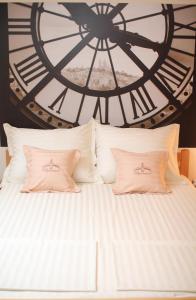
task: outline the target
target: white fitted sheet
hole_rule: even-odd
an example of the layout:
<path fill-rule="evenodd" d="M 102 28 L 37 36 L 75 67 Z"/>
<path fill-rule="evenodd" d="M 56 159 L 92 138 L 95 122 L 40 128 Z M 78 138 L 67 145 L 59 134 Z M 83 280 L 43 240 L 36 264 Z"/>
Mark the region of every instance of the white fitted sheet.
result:
<path fill-rule="evenodd" d="M 46 241 L 50 240 L 54 242 L 71 240 L 74 241 L 97 242 L 97 288 L 95 292 L 35 292 L 22 292 L 0 291 L 0 298 L 29 298 L 104 298 L 121 298 L 139 296 L 183 296 L 185 295 L 196 296 L 196 293 L 182 292 L 168 292 L 118 291 L 118 287 L 115 268 L 115 261 L 113 253 L 113 243 L 116 242 L 159 242 L 186 243 L 191 247 L 196 241 L 196 190 L 190 184 L 183 184 L 172 185 L 172 193 L 161 195 L 140 194 L 113 196 L 110 185 L 96 184 L 81 184 L 81 194 L 59 193 L 48 193 L 24 194 L 20 193 L 20 185 L 12 184 L 6 186 L 0 193 L 0 243 L 4 243 L 6 240 L 15 239 L 19 241 L 29 240 L 34 241 Z"/>

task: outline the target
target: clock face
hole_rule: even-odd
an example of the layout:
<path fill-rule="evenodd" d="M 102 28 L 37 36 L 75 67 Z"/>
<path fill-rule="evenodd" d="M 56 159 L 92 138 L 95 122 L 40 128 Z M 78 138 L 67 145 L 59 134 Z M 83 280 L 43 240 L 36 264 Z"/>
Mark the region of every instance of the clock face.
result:
<path fill-rule="evenodd" d="M 117 4 L 105 3 L 39 3 L 27 4 L 9 4 L 9 17 L 8 22 L 9 40 L 10 86 L 12 93 L 11 99 L 16 108 L 42 127 L 72 127 L 86 122 L 92 117 L 99 119 L 101 123 L 127 127 L 141 127 L 150 128 L 163 123 L 167 123 L 179 116 L 190 103 L 190 95 L 192 94 L 195 50 L 195 25 L 196 5 L 168 5 L 154 4 L 142 5 L 121 3 Z"/>

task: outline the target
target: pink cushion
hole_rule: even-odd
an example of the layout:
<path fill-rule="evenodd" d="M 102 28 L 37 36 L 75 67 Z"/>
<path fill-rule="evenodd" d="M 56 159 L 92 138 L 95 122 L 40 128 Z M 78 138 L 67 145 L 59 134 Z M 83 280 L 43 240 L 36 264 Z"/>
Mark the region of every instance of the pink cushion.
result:
<path fill-rule="evenodd" d="M 72 175 L 75 167 L 80 157 L 80 152 L 77 150 L 46 150 L 28 146 L 23 147 L 27 165 L 27 174 L 23 188 L 22 187 L 22 192 L 72 192 L 79 192 L 80 190 L 73 180 Z"/>
<path fill-rule="evenodd" d="M 123 150 L 117 149 L 112 149 L 112 153 L 114 157 L 116 164 L 116 180 L 113 186 L 113 190 L 114 194 L 119 194 L 139 192 L 140 193 L 148 192 L 153 193 L 165 193 L 169 191 L 166 184 L 165 179 L 165 174 L 167 165 L 168 157 L 168 153 L 161 151 L 157 151 L 142 153 L 138 153 L 128 152 Z"/>

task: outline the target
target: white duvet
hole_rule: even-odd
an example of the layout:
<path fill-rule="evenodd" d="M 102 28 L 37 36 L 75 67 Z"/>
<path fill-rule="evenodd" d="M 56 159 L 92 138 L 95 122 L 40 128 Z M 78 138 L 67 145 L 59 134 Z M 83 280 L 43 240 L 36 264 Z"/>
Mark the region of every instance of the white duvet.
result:
<path fill-rule="evenodd" d="M 0 191 L 0 249 L 3 251 L 5 245 L 11 241 L 17 244 L 50 243 L 58 245 L 62 243 L 85 243 L 91 257 L 97 257 L 91 260 L 91 266 L 86 273 L 91 274 L 92 285 L 88 285 L 89 277 L 84 281 L 85 291 L 79 291 L 77 280 L 75 286 L 70 290 L 65 287 L 62 292 L 48 291 L 40 293 L 37 288 L 31 289 L 21 285 L 19 289 L 27 292 L 13 292 L 11 286 L 5 286 L 5 291 L 0 292 L 0 298 L 28 297 L 39 298 L 119 298 L 137 296 L 155 296 L 192 295 L 196 296 L 196 279 L 194 287 L 194 280 L 196 265 L 195 247 L 196 243 L 196 189 L 187 183 L 181 182 L 181 184 L 172 184 L 172 193 L 161 195 L 140 194 L 113 196 L 110 185 L 96 184 L 81 184 L 81 193 L 77 194 L 63 193 L 49 193 L 24 194 L 20 193 L 20 185 L 14 185 L 10 184 Z M 151 246 L 157 244 L 174 249 L 179 256 L 178 265 L 170 270 L 166 266 L 160 280 L 167 280 L 167 272 L 174 272 L 172 277 L 180 270 L 189 276 L 183 286 L 179 282 L 184 279 L 180 277 L 175 286 L 168 288 L 168 283 L 161 284 L 150 284 L 154 280 L 145 281 L 146 275 L 154 267 L 151 253 L 155 253 Z M 129 258 L 131 249 L 131 244 L 135 254 L 140 253 L 136 250 L 139 244 L 142 253 L 141 245 L 145 245 L 148 256 L 135 255 L 135 264 L 130 264 Z M 0 257 L 0 265 L 4 263 L 8 270 L 9 258 L 6 254 Z M 28 276 L 28 271 L 18 273 L 18 282 L 23 282 L 22 277 Z M 0 289 L 4 289 L 1 282 L 2 273 L 0 269 Z M 150 275 L 156 277 L 158 273 L 152 271 Z M 187 259 L 191 267 L 187 272 Z M 118 257 L 124 252 L 122 262 Z M 182 247 L 187 244 L 187 253 Z M 164 255 L 165 252 L 161 250 L 159 255 Z M 84 261 L 88 262 L 86 255 Z M 136 277 L 138 276 L 139 269 L 139 282 Z M 171 252 L 170 258 L 175 253 Z M 46 266 L 48 262 L 46 258 L 45 262 Z M 35 272 L 39 272 L 40 266 Z M 80 272 L 76 267 L 76 272 Z M 130 268 L 134 269 L 130 273 Z"/>

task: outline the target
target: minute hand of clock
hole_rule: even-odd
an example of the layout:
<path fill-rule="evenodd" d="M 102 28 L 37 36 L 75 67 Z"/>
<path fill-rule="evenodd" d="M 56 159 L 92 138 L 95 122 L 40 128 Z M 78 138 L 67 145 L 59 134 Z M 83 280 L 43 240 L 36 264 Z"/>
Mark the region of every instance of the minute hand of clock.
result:
<path fill-rule="evenodd" d="M 72 18 L 76 23 L 78 25 L 86 25 L 89 27 L 95 26 L 95 23 L 98 15 L 85 3 L 61 3 L 69 12 L 70 13 Z M 127 3 L 122 3 L 118 4 L 110 11 L 108 15 L 107 14 L 108 19 L 112 19 L 117 15 L 126 7 Z"/>
<path fill-rule="evenodd" d="M 90 26 L 95 22 L 95 18 L 98 16 L 96 14 L 87 4 L 83 3 L 62 3 L 63 6 L 68 10 L 71 15 L 72 19 L 76 22 L 77 25 L 85 25 Z"/>
<path fill-rule="evenodd" d="M 145 48 L 153 49 L 155 51 L 159 52 L 161 49 L 162 44 L 152 41 L 149 39 L 136 33 L 128 32 L 124 31 L 114 28 L 111 34 L 110 39 L 111 42 L 116 43 L 122 42 L 128 44 L 126 43 L 133 45 L 133 46 L 137 46 Z"/>

